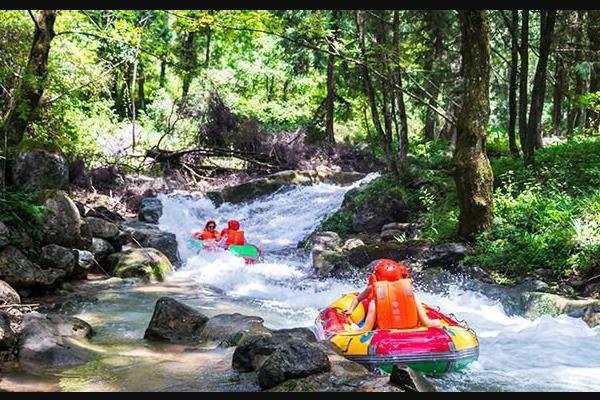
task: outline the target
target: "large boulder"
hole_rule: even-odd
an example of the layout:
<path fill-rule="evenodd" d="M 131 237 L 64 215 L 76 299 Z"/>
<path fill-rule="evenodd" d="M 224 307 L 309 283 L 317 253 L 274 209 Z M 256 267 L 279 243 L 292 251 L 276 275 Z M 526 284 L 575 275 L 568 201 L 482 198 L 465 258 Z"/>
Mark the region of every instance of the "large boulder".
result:
<path fill-rule="evenodd" d="M 119 234 L 119 229 L 117 225 L 104 219 L 93 217 L 86 217 L 85 221 L 89 227 L 90 230 L 93 237 L 98 238 L 109 240 L 114 240 Z"/>
<path fill-rule="evenodd" d="M 140 278 L 147 282 L 163 281 L 167 273 L 173 270 L 172 265 L 167 257 L 163 253 L 156 249 L 152 248 L 133 248 L 109 255 L 106 264 L 109 271 L 113 276 L 124 278 L 129 278 L 131 277 Z"/>
<path fill-rule="evenodd" d="M 75 251 L 55 244 L 50 244 L 42 247 L 41 257 L 39 263 L 44 268 L 53 268 L 65 270 L 67 276 L 71 274 L 77 265 L 77 255 Z"/>
<path fill-rule="evenodd" d="M 69 166 L 68 161 L 61 153 L 59 149 L 46 149 L 32 148 L 18 151 L 12 168 L 13 180 L 17 186 L 22 186 L 29 185 L 33 190 L 52 189 L 61 189 L 66 187 L 69 182 Z"/>
<path fill-rule="evenodd" d="M 91 336 L 92 332 L 91 326 L 79 318 L 56 315 L 44 315 L 37 312 L 32 312 L 25 315 L 21 334 L 19 350 L 19 364 L 27 371 L 36 372 L 44 368 L 63 368 L 81 364 L 89 361 L 93 358 L 94 354 L 83 346 L 82 340 Z"/>
<path fill-rule="evenodd" d="M 122 224 L 122 228 L 127 236 L 125 240 L 137 246 L 148 247 L 155 248 L 165 254 L 171 263 L 176 267 L 181 265 L 181 259 L 179 255 L 176 235 L 172 233 L 160 230 L 157 225 L 138 221 L 131 221 Z"/>
<path fill-rule="evenodd" d="M 10 233 L 8 229 L 4 223 L 0 222 L 0 249 L 4 247 L 10 243 Z"/>
<path fill-rule="evenodd" d="M 304 377 L 288 379 L 267 390 L 278 392 L 402 392 L 401 389 L 391 384 L 388 376 L 375 373 L 368 370 L 363 366 L 344 357 L 334 345 L 326 341 L 321 341 L 316 344 L 329 359 L 330 368 L 328 371 L 309 375 Z"/>
<path fill-rule="evenodd" d="M 336 232 L 326 231 L 313 235 L 315 236 L 311 238 L 312 246 L 311 254 L 313 262 L 313 267 L 320 276 L 326 276 L 331 270 L 331 264 L 327 261 L 333 256 L 337 256 L 341 251 L 342 240 Z"/>
<path fill-rule="evenodd" d="M 20 304 L 21 302 L 19 294 L 7 283 L 1 280 L 0 281 L 0 305 L 7 304 Z"/>
<path fill-rule="evenodd" d="M 254 316 L 247 316 L 237 313 L 231 314 L 221 314 L 211 317 L 204 326 L 201 335 L 202 339 L 209 341 L 215 341 L 219 342 L 219 346 L 224 347 L 233 346 L 237 344 L 245 332 L 252 331 L 263 331 L 263 324 L 264 320 L 260 317 Z"/>
<path fill-rule="evenodd" d="M 154 311 L 149 325 L 144 334 L 144 338 L 152 340 L 176 343 L 197 343 L 202 340 L 201 331 L 209 318 L 194 309 L 169 297 L 163 297 L 157 300 Z"/>
<path fill-rule="evenodd" d="M 66 271 L 62 269 L 51 268 L 47 269 L 43 269 L 30 261 L 22 254 L 20 250 L 13 246 L 8 246 L 0 251 L 0 279 L 5 281 L 13 287 L 19 289 L 40 286 L 51 286 L 63 279 L 66 275 Z"/>
<path fill-rule="evenodd" d="M 47 210 L 44 217 L 44 221 L 42 228 L 45 243 L 50 244 L 54 243 L 69 248 L 78 248 L 82 241 L 81 232 L 82 221 L 77 208 L 73 201 L 69 198 L 65 192 L 59 191 L 50 194 L 43 203 Z"/>
<path fill-rule="evenodd" d="M 155 197 L 147 197 L 142 199 L 138 215 L 139 220 L 144 222 L 153 223 L 157 224 L 162 214 L 163 208 L 161 201 Z"/>

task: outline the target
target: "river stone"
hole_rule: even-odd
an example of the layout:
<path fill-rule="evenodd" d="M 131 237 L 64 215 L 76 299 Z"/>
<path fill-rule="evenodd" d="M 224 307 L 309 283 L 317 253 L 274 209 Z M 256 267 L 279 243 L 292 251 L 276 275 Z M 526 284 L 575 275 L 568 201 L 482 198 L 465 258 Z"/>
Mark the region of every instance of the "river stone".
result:
<path fill-rule="evenodd" d="M 44 205 L 47 209 L 44 218 L 44 223 L 42 227 L 44 234 L 44 239 L 46 244 L 56 244 L 70 248 L 77 248 L 81 243 L 81 229 L 82 221 L 79 215 L 79 211 L 73 202 L 64 191 L 57 191 L 44 201 Z"/>
<path fill-rule="evenodd" d="M 89 227 L 93 237 L 109 240 L 115 239 L 119 235 L 119 230 L 117 226 L 113 223 L 100 218 L 92 217 L 86 217 L 85 220 Z"/>
<path fill-rule="evenodd" d="M 38 265 L 31 262 L 22 254 L 20 250 L 13 246 L 9 246 L 0 251 L 0 279 L 5 281 L 15 289 L 19 289 L 40 286 L 51 286 L 58 282 L 66 276 L 66 270 L 52 268 L 46 269 L 41 269 Z"/>
<path fill-rule="evenodd" d="M 361 246 L 364 246 L 365 244 L 362 239 L 355 238 L 351 238 L 347 240 L 343 243 L 342 250 L 344 251 L 348 251 Z"/>
<path fill-rule="evenodd" d="M 154 311 L 149 325 L 144 334 L 145 339 L 168 342 L 179 343 L 197 343 L 201 341 L 201 332 L 208 318 L 195 309 L 168 297 L 163 297 L 157 300 Z"/>
<path fill-rule="evenodd" d="M 406 392 L 437 392 L 437 390 L 433 384 L 426 379 L 419 373 L 411 368 L 406 366 L 402 366 L 394 365 L 390 377 L 390 383 L 400 388 Z"/>
<path fill-rule="evenodd" d="M 389 383 L 389 376 L 368 371 L 365 367 L 344 357 L 336 346 L 327 341 L 321 341 L 315 344 L 320 347 L 327 356 L 331 367 L 330 371 L 310 375 L 302 378 L 289 379 L 266 391 L 281 392 L 392 392 L 403 392 L 399 388 Z"/>
<path fill-rule="evenodd" d="M 138 217 L 140 221 L 151 223 L 158 223 L 163 211 L 162 202 L 158 198 L 154 197 L 146 197 L 142 199 L 140 208 L 138 213 Z"/>
<path fill-rule="evenodd" d="M 5 304 L 20 304 L 21 302 L 19 294 L 7 283 L 0 279 L 0 305 Z"/>
<path fill-rule="evenodd" d="M 56 268 L 65 270 L 67 275 L 71 274 L 75 268 L 77 263 L 77 256 L 76 251 L 54 244 L 43 246 L 40 261 L 40 265 L 45 268 Z"/>
<path fill-rule="evenodd" d="M 102 264 L 108 255 L 115 253 L 115 249 L 112 244 L 108 241 L 104 239 L 98 238 L 93 238 L 92 246 L 90 250 L 96 260 L 97 261 Z"/>
<path fill-rule="evenodd" d="M 85 216 L 88 217 L 94 217 L 99 218 L 115 223 L 125 221 L 125 219 L 118 213 L 109 209 L 105 206 L 100 205 L 92 208 L 93 209 L 88 210 Z"/>
<path fill-rule="evenodd" d="M 107 263 L 108 272 L 117 277 L 126 278 L 132 277 L 141 278 L 147 282 L 163 281 L 166 274 L 174 269 L 172 265 L 167 257 L 163 253 L 156 249 L 152 248 L 133 248 L 109 255 L 107 258 Z"/>
<path fill-rule="evenodd" d="M 282 344 L 268 357 L 264 361 L 257 371 L 257 376 L 259 384 L 263 389 L 269 389 L 289 379 L 298 378 L 302 378 L 314 374 L 330 371 L 331 367 L 329 360 L 327 356 L 320 347 L 302 340 L 296 339 L 292 339 Z"/>
<path fill-rule="evenodd" d="M 176 235 L 170 232 L 166 232 L 159 229 L 156 225 L 138 221 L 130 221 L 121 225 L 128 237 L 126 241 L 128 241 L 138 246 L 155 248 L 163 253 L 169 260 L 173 266 L 177 267 L 181 265 L 181 259 L 179 255 Z"/>
<path fill-rule="evenodd" d="M 80 340 L 91 336 L 92 330 L 90 325 L 79 318 L 56 315 L 44 315 L 34 311 L 25 315 L 23 322 L 23 329 L 21 335 L 19 353 L 19 364 L 27 371 L 38 371 L 43 368 L 63 368 L 81 364 L 90 361 L 93 357 L 93 353 L 82 346 Z"/>
<path fill-rule="evenodd" d="M 10 326 L 10 322 L 7 315 L 0 313 L 0 353 L 3 349 L 12 348 L 17 342 L 17 337 L 14 332 Z"/>
<path fill-rule="evenodd" d="M 96 264 L 94 256 L 90 251 L 84 250 L 75 250 L 77 263 L 71 275 L 72 279 L 86 279 L 87 275 L 93 268 Z"/>
<path fill-rule="evenodd" d="M 201 335 L 203 340 L 212 341 L 217 341 L 221 347 L 235 346 L 240 339 L 242 334 L 250 330 L 260 330 L 264 321 L 261 317 L 253 316 L 248 316 L 237 313 L 231 314 L 221 314 L 211 317 L 204 326 Z"/>
<path fill-rule="evenodd" d="M 9 231 L 5 224 L 1 222 L 0 223 L 0 249 L 4 247 L 9 244 L 10 240 Z"/>
<path fill-rule="evenodd" d="M 58 149 L 51 151 L 43 149 L 27 149 L 18 151 L 14 163 L 12 170 L 13 180 L 17 186 L 24 186 L 29 185 L 33 190 L 54 189 L 61 189 L 66 187 L 69 182 L 69 167 L 68 160 L 62 155 Z"/>

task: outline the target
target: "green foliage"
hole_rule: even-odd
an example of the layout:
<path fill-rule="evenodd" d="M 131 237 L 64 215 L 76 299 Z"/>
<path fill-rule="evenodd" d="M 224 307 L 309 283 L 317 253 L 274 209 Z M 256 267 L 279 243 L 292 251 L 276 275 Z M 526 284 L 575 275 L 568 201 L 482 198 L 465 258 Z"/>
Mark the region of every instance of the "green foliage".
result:
<path fill-rule="evenodd" d="M 6 224 L 14 232 L 21 232 L 26 234 L 37 243 L 41 243 L 43 236 L 40 226 L 42 226 L 46 209 L 44 206 L 39 205 L 39 192 L 34 192 L 27 189 L 22 189 L 18 191 L 0 191 L 0 221 Z"/>
<path fill-rule="evenodd" d="M 352 213 L 346 210 L 338 210 L 325 219 L 318 227 L 316 230 L 318 232 L 328 231 L 332 231 L 338 233 L 340 237 L 344 237 L 352 233 L 353 233 L 352 224 Z"/>
<path fill-rule="evenodd" d="M 575 140 L 541 149 L 536 153 L 537 167 L 525 167 L 521 161 L 506 157 L 491 161 L 495 174 L 495 221 L 489 230 L 476 239 L 476 254 L 466 259 L 466 263 L 474 263 L 510 278 L 517 278 L 539 268 L 551 271 L 556 278 L 575 273 L 586 273 L 600 265 L 600 142 L 596 137 Z"/>

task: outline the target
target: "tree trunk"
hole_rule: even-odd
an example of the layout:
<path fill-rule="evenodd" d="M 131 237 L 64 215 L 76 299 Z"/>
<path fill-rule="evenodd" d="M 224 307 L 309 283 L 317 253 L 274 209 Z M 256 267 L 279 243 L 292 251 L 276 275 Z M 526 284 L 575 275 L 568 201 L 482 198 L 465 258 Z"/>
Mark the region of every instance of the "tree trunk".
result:
<path fill-rule="evenodd" d="M 403 87 L 401 71 L 397 63 L 392 69 L 393 79 L 395 86 L 396 114 L 398 137 L 398 159 L 400 172 L 404 173 L 408 150 L 408 126 L 405 103 L 403 93 L 401 88 Z M 394 9 L 393 20 L 393 37 L 392 41 L 393 51 L 399 58 L 400 50 L 400 43 L 399 39 L 400 35 L 400 30 L 399 11 Z"/>
<path fill-rule="evenodd" d="M 182 92 L 182 99 L 185 99 L 187 97 L 191 83 L 196 71 L 197 63 L 197 55 L 196 36 L 196 32 L 189 32 L 186 40 L 184 52 L 184 63 L 187 69 L 184 73 L 183 79 Z"/>
<path fill-rule="evenodd" d="M 333 32 L 328 39 L 328 51 L 329 51 L 327 67 L 327 94 L 325 108 L 326 106 L 326 135 L 327 141 L 330 145 L 335 143 L 334 130 L 334 111 L 335 89 L 335 43 L 337 39 L 337 26 L 338 10 L 332 10 L 331 19 Z"/>
<path fill-rule="evenodd" d="M 600 56 L 597 54 L 600 49 L 600 10 L 587 10 L 588 18 L 588 36 L 590 44 L 590 49 L 594 50 L 591 72 L 590 86 L 589 91 L 592 93 L 600 92 Z M 600 131 L 600 112 L 597 110 L 588 110 L 590 129 L 594 132 Z"/>
<path fill-rule="evenodd" d="M 436 106 L 438 97 L 440 92 L 441 77 L 440 68 L 441 70 L 440 60 L 442 59 L 444 50 L 443 39 L 443 33 L 441 23 L 445 16 L 446 10 L 427 10 L 426 15 L 428 26 L 433 39 L 432 51 L 425 66 L 426 70 L 431 72 L 430 79 L 425 83 L 425 88 L 430 96 L 429 103 L 432 107 L 427 107 L 425 117 L 425 141 L 435 140 L 437 136 L 438 122 L 437 114 L 430 108 Z"/>
<path fill-rule="evenodd" d="M 9 109 L 4 127 L 9 146 L 16 145 L 22 141 L 26 128 L 35 115 L 46 83 L 48 68 L 48 58 L 51 41 L 55 35 L 54 24 L 57 14 L 57 10 L 39 10 L 34 17 L 35 28 L 32 46 L 30 50 L 29 59 L 19 86 L 16 90 L 13 101 Z"/>
<path fill-rule="evenodd" d="M 140 62 L 139 68 L 138 89 L 138 108 L 142 110 L 146 109 L 145 108 L 145 71 L 142 63 Z"/>
<path fill-rule="evenodd" d="M 540 10 L 540 45 L 539 58 L 536 69 L 532 91 L 530 111 L 529 115 L 526 142 L 526 150 L 524 153 L 524 157 L 526 164 L 534 164 L 534 149 L 542 147 L 542 132 L 541 123 L 545 91 L 545 84 L 547 69 L 547 63 L 551 47 L 556 15 L 556 10 Z"/>
<path fill-rule="evenodd" d="M 160 88 L 164 88 L 166 83 L 166 59 L 164 58 L 161 59 L 160 69 L 159 82 L 159 86 Z"/>
<path fill-rule="evenodd" d="M 465 81 L 465 90 L 463 96 L 463 105 L 457 121 L 457 140 L 453 158 L 455 179 L 460 209 L 458 233 L 459 238 L 471 241 L 476 234 L 486 229 L 493 222 L 493 173 L 485 150 L 487 125 L 490 111 L 489 98 L 490 51 L 489 42 L 489 23 L 484 10 L 459 10 L 459 16 L 461 28 L 463 67 Z"/>
<path fill-rule="evenodd" d="M 509 84 L 509 124 L 508 129 L 509 147 L 511 154 L 515 157 L 519 157 L 519 151 L 516 144 L 516 131 L 517 109 L 517 80 L 518 60 L 519 54 L 517 36 L 519 18 L 518 17 L 518 10 L 512 10 L 511 43 L 511 62 Z"/>
<path fill-rule="evenodd" d="M 529 23 L 529 10 L 522 10 L 522 17 L 521 33 L 520 54 L 521 65 L 520 74 L 519 101 L 519 134 L 521 149 L 525 155 L 527 123 L 528 85 L 528 69 Z"/>

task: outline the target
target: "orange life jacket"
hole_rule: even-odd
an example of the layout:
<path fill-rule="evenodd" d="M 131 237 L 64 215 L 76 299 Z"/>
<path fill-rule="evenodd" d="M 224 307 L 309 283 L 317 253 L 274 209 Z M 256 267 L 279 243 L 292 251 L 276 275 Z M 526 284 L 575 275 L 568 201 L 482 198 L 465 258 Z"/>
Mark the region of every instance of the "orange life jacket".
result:
<path fill-rule="evenodd" d="M 244 231 L 242 230 L 236 230 L 228 229 L 227 234 L 226 244 L 229 245 L 243 245 L 245 244 Z"/>
<path fill-rule="evenodd" d="M 219 235 L 216 231 L 210 232 L 212 231 L 208 231 L 204 230 L 200 236 L 200 240 L 208 240 L 219 239 Z"/>
<path fill-rule="evenodd" d="M 418 327 L 418 317 L 416 303 L 411 279 L 401 279 L 393 282 L 387 281 L 376 281 L 373 286 L 374 294 L 374 298 L 376 302 L 376 317 L 378 328 L 383 329 L 406 329 Z"/>

